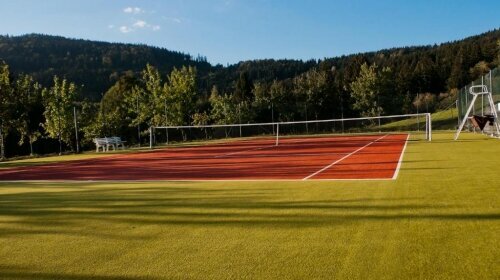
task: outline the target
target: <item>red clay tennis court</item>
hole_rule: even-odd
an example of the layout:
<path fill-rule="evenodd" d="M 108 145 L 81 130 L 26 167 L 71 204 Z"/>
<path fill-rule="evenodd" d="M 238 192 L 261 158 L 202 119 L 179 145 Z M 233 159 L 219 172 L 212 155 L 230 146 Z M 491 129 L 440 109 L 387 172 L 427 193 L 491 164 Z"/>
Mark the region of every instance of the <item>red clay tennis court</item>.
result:
<path fill-rule="evenodd" d="M 282 138 L 278 146 L 272 138 L 261 138 L 195 146 L 158 149 L 148 152 L 141 152 L 50 164 L 6 169 L 0 169 L 0 180 L 6 181 L 27 180 L 73 180 L 80 181 L 91 180 L 100 181 L 129 180 L 133 181 L 146 180 L 279 180 L 326 180 L 349 179 L 396 179 L 408 138 L 408 134 L 379 134 L 377 135 L 305 137 Z"/>

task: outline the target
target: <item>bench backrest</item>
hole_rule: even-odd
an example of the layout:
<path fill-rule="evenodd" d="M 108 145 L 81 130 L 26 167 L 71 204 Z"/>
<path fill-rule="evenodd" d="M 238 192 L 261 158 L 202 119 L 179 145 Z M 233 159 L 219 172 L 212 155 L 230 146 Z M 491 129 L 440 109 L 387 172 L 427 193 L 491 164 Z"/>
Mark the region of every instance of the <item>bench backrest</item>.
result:
<path fill-rule="evenodd" d="M 112 144 L 119 144 L 123 142 L 120 137 L 107 137 L 103 138 L 95 138 L 93 142 L 99 145 Z"/>

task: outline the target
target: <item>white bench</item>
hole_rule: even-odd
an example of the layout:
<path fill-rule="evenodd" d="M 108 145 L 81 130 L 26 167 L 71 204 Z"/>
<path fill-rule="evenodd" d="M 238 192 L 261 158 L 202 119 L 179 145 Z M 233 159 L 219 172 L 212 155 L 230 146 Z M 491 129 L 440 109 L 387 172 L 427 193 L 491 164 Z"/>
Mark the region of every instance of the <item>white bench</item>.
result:
<path fill-rule="evenodd" d="M 113 148 L 118 148 L 120 145 L 123 151 L 124 147 L 125 149 L 124 143 L 125 143 L 127 142 L 120 139 L 122 138 L 118 137 L 110 137 L 112 145 L 113 143 L 115 147 Z"/>
<path fill-rule="evenodd" d="M 98 152 L 101 147 L 103 152 L 108 151 L 111 146 L 115 151 L 119 146 L 121 146 L 123 150 L 125 148 L 124 143 L 127 141 L 122 141 L 120 137 L 107 137 L 103 138 L 96 138 L 93 140 L 96 146 L 96 152 Z"/>

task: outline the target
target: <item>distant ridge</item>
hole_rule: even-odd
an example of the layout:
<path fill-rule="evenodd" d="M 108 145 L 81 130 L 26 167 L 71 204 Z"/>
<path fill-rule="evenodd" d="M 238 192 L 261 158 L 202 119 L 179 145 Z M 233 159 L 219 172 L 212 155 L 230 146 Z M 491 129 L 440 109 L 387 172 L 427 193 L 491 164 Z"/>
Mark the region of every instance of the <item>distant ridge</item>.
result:
<path fill-rule="evenodd" d="M 35 79 L 45 85 L 49 85 L 54 75 L 63 76 L 83 86 L 84 95 L 96 101 L 124 73 L 137 74 L 149 63 L 159 68 L 160 72 L 166 74 L 176 67 L 191 65 L 197 67 L 200 81 L 200 91 L 208 93 L 213 84 L 223 91 L 231 91 L 241 72 L 246 72 L 252 81 L 272 82 L 274 80 L 284 80 L 292 78 L 316 67 L 327 69 L 334 68 L 342 74 L 346 83 L 353 79 L 350 75 L 356 75 L 360 64 L 364 62 L 375 63 L 382 67 L 391 67 L 395 73 L 405 74 L 409 80 L 427 59 L 432 65 L 432 73 L 436 76 L 430 88 L 420 89 L 435 92 L 462 85 L 474 78 L 469 72 L 470 68 L 480 61 L 485 61 L 492 66 L 498 65 L 497 56 L 498 51 L 497 42 L 500 38 L 500 29 L 494 30 L 463 39 L 434 45 L 393 48 L 376 51 L 308 61 L 289 59 L 266 59 L 243 61 L 229 66 L 211 65 L 204 56 L 194 57 L 185 53 L 173 51 L 163 48 L 138 44 L 113 43 L 80 39 L 73 39 L 57 36 L 38 34 L 30 34 L 19 36 L 0 36 L 0 59 L 5 60 L 13 73 L 25 73 L 33 75 Z"/>

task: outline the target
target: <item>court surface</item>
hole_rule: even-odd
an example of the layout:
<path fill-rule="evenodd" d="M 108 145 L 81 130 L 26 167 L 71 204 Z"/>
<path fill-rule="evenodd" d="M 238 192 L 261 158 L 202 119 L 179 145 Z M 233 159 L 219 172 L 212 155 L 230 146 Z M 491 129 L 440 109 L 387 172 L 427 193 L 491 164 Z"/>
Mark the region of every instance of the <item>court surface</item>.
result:
<path fill-rule="evenodd" d="M 93 180 L 97 181 L 120 180 L 244 180 L 317 180 L 396 179 L 408 138 L 409 134 L 379 134 L 377 135 L 342 136 L 302 137 L 281 138 L 277 147 L 273 138 L 262 138 L 196 146 L 159 149 L 147 152 L 115 155 L 97 158 L 17 168 L 0 169 L 0 180 L 6 181 L 29 180 L 76 180 L 80 181 Z"/>

